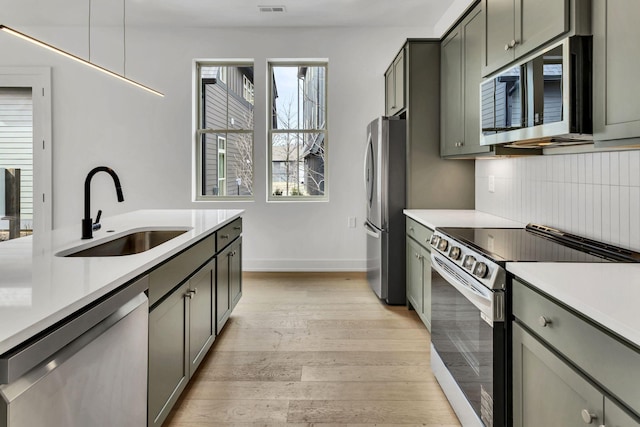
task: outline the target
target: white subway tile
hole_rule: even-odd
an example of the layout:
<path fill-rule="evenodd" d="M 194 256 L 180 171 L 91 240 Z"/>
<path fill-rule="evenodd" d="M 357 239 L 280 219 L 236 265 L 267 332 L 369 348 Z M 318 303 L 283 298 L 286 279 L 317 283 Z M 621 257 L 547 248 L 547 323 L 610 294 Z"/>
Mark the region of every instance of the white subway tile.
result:
<path fill-rule="evenodd" d="M 585 184 L 585 235 L 593 236 L 594 224 L 594 209 L 593 188 L 593 184 Z"/>
<path fill-rule="evenodd" d="M 621 219 L 620 212 L 621 205 L 620 200 L 621 195 L 619 186 L 613 185 L 609 187 L 610 191 L 610 203 L 609 207 L 610 215 L 610 242 L 611 242 L 619 246 L 620 242 L 620 234 L 621 230 L 620 219 Z"/>
<path fill-rule="evenodd" d="M 571 155 L 563 155 L 563 167 L 564 175 L 562 179 L 565 183 L 571 182 Z"/>
<path fill-rule="evenodd" d="M 620 155 L 618 156 L 619 167 L 619 185 L 624 186 L 630 186 L 630 164 L 629 159 L 628 152 L 621 152 L 616 154 Z"/>
<path fill-rule="evenodd" d="M 586 154 L 582 154 L 577 156 L 578 168 L 578 181 L 576 182 L 582 183 L 586 183 Z"/>
<path fill-rule="evenodd" d="M 620 185 L 620 160 L 619 152 L 609 152 L 610 164 L 610 181 L 611 185 Z"/>
<path fill-rule="evenodd" d="M 629 232 L 630 240 L 630 247 L 637 251 L 640 251 L 640 187 L 630 187 L 630 194 L 629 198 L 630 206 L 629 213 L 630 211 L 630 228 Z"/>
<path fill-rule="evenodd" d="M 593 183 L 593 161 L 594 163 L 593 157 L 594 157 L 593 153 L 588 153 L 586 154 L 585 155 L 585 181 L 588 185 Z"/>
<path fill-rule="evenodd" d="M 601 154 L 601 173 L 602 171 L 601 180 L 602 185 L 611 185 L 611 166 L 610 153 L 606 152 Z"/>
<path fill-rule="evenodd" d="M 602 185 L 593 185 L 593 235 L 596 240 L 602 240 L 602 220 L 603 216 L 602 211 Z"/>
<path fill-rule="evenodd" d="M 581 232 L 579 225 L 579 213 L 580 209 L 579 200 L 579 185 L 576 181 L 575 183 L 571 183 L 570 190 L 570 197 L 569 197 L 571 205 L 570 207 L 571 215 L 571 226 L 570 228 L 573 233 L 580 234 Z"/>
<path fill-rule="evenodd" d="M 611 187 L 607 185 L 601 185 L 602 197 L 602 220 L 602 240 L 606 242 L 611 242 L 611 191 Z"/>
<path fill-rule="evenodd" d="M 635 150 L 628 152 L 629 159 L 630 181 L 630 185 L 633 186 L 640 187 L 640 151 Z"/>
<path fill-rule="evenodd" d="M 630 199 L 629 201 L 630 193 L 630 187 L 621 185 L 619 188 L 620 193 L 619 210 L 619 245 L 626 248 L 630 248 Z"/>
<path fill-rule="evenodd" d="M 579 234 L 583 235 L 587 235 L 586 222 L 586 184 L 580 182 L 578 185 L 577 205 L 578 217 L 578 227 Z"/>
<path fill-rule="evenodd" d="M 564 224 L 563 229 L 568 230 L 572 230 L 572 197 L 571 199 L 572 184 L 566 181 L 563 185 L 563 210 Z"/>
<path fill-rule="evenodd" d="M 561 184 L 557 182 L 553 182 L 552 185 L 552 219 L 549 223 L 556 227 L 559 227 L 560 221 L 560 208 L 559 210 L 560 202 L 559 204 L 560 196 L 560 188 Z"/>
<path fill-rule="evenodd" d="M 578 154 L 574 154 L 569 156 L 570 157 L 571 165 L 571 183 L 578 183 L 579 176 L 578 165 Z"/>
<path fill-rule="evenodd" d="M 593 183 L 596 184 L 602 184 L 602 153 L 594 153 L 592 154 L 593 158 Z"/>

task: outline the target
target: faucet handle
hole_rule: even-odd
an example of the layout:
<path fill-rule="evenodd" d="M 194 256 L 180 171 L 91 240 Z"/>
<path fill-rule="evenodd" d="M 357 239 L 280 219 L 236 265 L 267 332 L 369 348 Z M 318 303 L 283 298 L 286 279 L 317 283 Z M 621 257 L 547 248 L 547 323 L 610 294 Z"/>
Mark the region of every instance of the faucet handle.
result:
<path fill-rule="evenodd" d="M 92 225 L 92 230 L 95 231 L 100 229 L 101 227 L 100 221 L 102 213 L 102 210 L 98 210 L 95 222 Z"/>

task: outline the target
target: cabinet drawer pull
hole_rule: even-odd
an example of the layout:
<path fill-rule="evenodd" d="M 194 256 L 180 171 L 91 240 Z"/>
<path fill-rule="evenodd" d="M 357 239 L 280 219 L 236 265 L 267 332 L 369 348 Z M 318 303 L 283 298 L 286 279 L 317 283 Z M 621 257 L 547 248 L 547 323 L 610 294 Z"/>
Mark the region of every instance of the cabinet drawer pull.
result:
<path fill-rule="evenodd" d="M 243 228 L 240 226 L 236 226 L 235 225 L 234 230 L 240 230 Z"/>
<path fill-rule="evenodd" d="M 586 424 L 591 424 L 593 420 L 595 420 L 598 418 L 596 414 L 588 412 L 590 411 L 586 409 L 584 409 L 581 411 L 581 415 L 583 420 Z"/>
<path fill-rule="evenodd" d="M 193 294 L 189 291 L 190 292 L 186 292 L 184 296 L 187 298 L 191 299 L 193 298 Z"/>
<path fill-rule="evenodd" d="M 229 235 L 228 234 L 227 234 L 220 235 L 220 238 L 223 239 L 228 239 L 229 237 Z"/>
<path fill-rule="evenodd" d="M 414 227 L 411 227 L 409 228 L 410 232 L 414 233 L 412 232 L 416 231 L 414 229 Z"/>
<path fill-rule="evenodd" d="M 544 316 L 541 316 L 538 318 L 538 322 L 541 327 L 547 327 L 547 326 L 552 324 L 553 323 L 552 320 L 549 319 Z"/>
<path fill-rule="evenodd" d="M 188 291 L 191 292 L 194 294 L 197 294 L 197 288 L 193 288 L 195 289 Z"/>

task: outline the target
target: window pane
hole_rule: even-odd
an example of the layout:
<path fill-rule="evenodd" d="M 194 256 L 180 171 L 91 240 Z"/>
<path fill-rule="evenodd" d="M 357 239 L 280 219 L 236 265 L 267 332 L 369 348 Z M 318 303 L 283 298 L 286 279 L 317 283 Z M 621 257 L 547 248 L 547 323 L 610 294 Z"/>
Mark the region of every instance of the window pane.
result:
<path fill-rule="evenodd" d="M 272 67 L 275 96 L 275 100 L 272 104 L 273 114 L 278 120 L 271 126 L 276 129 L 326 129 L 326 80 L 325 76 L 326 70 L 325 66 L 308 66 L 287 65 Z"/>
<path fill-rule="evenodd" d="M 200 129 L 207 132 L 201 132 L 201 149 L 199 153 L 201 160 L 201 196 L 251 196 L 253 184 L 253 136 L 252 132 L 254 124 L 253 109 L 253 67 L 249 65 L 211 64 L 201 64 L 199 81 L 201 94 Z"/>
<path fill-rule="evenodd" d="M 272 160 L 271 195 L 276 196 L 305 196 L 324 195 L 324 146 L 322 142 L 324 134 L 318 133 L 274 133 L 272 139 Z"/>

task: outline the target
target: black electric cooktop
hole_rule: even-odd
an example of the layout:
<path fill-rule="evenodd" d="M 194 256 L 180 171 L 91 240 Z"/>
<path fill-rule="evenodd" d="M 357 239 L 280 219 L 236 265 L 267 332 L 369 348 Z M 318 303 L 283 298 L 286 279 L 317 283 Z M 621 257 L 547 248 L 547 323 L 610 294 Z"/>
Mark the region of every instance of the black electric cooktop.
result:
<path fill-rule="evenodd" d="M 502 228 L 453 228 L 447 227 L 437 229 L 464 245 L 475 250 L 499 264 L 507 262 L 583 262 L 587 263 L 610 262 L 640 262 L 640 254 L 621 248 L 581 237 L 543 226 L 529 224 L 525 229 Z"/>

